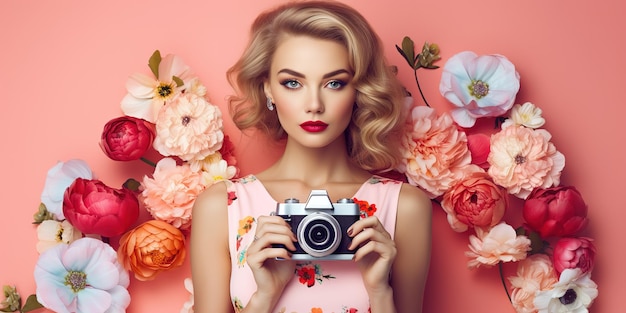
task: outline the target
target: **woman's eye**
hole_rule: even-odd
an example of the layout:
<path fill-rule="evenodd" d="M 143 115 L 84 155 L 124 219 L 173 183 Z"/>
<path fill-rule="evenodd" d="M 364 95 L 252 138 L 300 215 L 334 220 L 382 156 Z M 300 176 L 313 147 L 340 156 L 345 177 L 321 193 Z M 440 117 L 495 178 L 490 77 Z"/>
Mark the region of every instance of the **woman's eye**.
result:
<path fill-rule="evenodd" d="M 332 89 L 340 89 L 346 85 L 347 84 L 343 81 L 337 80 L 332 80 L 327 83 L 327 86 Z"/>
<path fill-rule="evenodd" d="M 280 83 L 282 84 L 282 85 L 290 89 L 295 89 L 300 87 L 302 85 L 296 80 L 286 80 Z"/>

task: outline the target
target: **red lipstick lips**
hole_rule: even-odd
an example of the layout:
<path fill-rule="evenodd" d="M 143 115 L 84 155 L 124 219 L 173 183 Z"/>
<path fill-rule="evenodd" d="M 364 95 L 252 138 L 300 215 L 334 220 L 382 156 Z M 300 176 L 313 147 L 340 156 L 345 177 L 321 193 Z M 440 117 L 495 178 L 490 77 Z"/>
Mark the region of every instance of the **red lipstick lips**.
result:
<path fill-rule="evenodd" d="M 312 133 L 324 131 L 328 126 L 329 125 L 321 121 L 308 121 L 301 124 L 300 125 L 301 128 L 308 132 L 312 132 Z"/>

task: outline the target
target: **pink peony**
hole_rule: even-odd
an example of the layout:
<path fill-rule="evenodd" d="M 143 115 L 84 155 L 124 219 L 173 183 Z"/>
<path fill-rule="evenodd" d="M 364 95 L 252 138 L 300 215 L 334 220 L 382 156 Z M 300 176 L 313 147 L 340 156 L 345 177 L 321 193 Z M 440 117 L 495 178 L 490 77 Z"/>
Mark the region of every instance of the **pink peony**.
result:
<path fill-rule="evenodd" d="M 532 192 L 524 203 L 523 212 L 523 216 L 527 226 L 531 229 L 539 233 L 541 237 L 545 238 L 553 236 L 570 236 L 585 228 L 588 222 L 587 215 L 587 207 L 581 195 L 575 187 L 571 186 L 560 186 L 558 187 L 543 189 L 537 189 Z"/>
<path fill-rule="evenodd" d="M 139 215 L 139 203 L 134 193 L 130 190 L 125 188 L 117 189 L 112 188 L 97 180 L 89 180 L 81 178 L 77 178 L 71 186 L 65 192 L 63 204 L 63 212 L 65 217 L 72 225 L 85 234 L 95 234 L 107 237 L 111 237 L 120 235 L 126 231 L 137 219 Z"/>
<path fill-rule="evenodd" d="M 106 155 L 113 160 L 122 161 L 136 160 L 142 157 L 151 146 L 155 135 L 152 124 L 144 120 L 126 116 L 122 116 L 109 121 L 105 125 L 101 137 L 100 146 Z"/>
<path fill-rule="evenodd" d="M 553 253 L 553 261 L 555 269 L 559 274 L 566 269 L 570 269 L 579 268 L 584 273 L 591 272 L 593 268 L 595 259 L 596 249 L 591 238 L 582 237 L 578 238 L 570 238 L 566 237 L 560 239 L 555 243 Z"/>
<path fill-rule="evenodd" d="M 402 153 L 403 157 L 399 170 L 407 176 L 408 182 L 424 189 L 432 199 L 441 195 L 461 177 L 463 167 L 470 164 L 471 156 L 467 146 L 467 139 L 465 133 L 458 130 L 449 115 L 445 114 L 438 116 L 432 108 L 424 106 L 416 106 L 412 111 L 410 128 L 403 139 Z"/>
<path fill-rule="evenodd" d="M 554 284 L 558 282 L 558 276 L 554 269 L 550 258 L 544 254 L 534 254 L 523 260 L 518 263 L 516 276 L 508 277 L 512 287 L 511 294 L 511 302 L 517 313 L 535 313 L 537 311 L 534 305 L 535 294 L 540 291 L 551 289 Z"/>
<path fill-rule="evenodd" d="M 488 232 L 480 228 L 476 228 L 476 236 L 470 235 L 470 242 L 469 246 L 470 250 L 465 254 L 472 259 L 468 262 L 468 267 L 473 268 L 480 267 L 481 265 L 492 266 L 502 262 L 518 261 L 526 258 L 527 254 L 530 249 L 531 241 L 525 236 L 518 236 L 514 228 L 505 223 L 500 223 L 489 230 Z"/>
<path fill-rule="evenodd" d="M 452 117 L 460 126 L 468 128 L 473 126 L 477 118 L 484 117 L 493 117 L 503 115 L 512 107 L 520 85 L 520 79 L 514 65 L 505 57 L 501 55 L 484 55 L 480 56 L 470 51 L 465 51 L 452 56 L 445 64 L 442 72 L 440 84 L 440 93 L 448 100 L 457 107 L 451 113 Z"/>
<path fill-rule="evenodd" d="M 156 137 L 154 141 L 154 148 L 164 156 L 177 156 L 186 161 L 195 160 L 201 160 L 218 151 L 222 146 L 224 135 L 222 129 L 223 125 L 221 112 L 218 107 L 209 103 L 202 97 L 192 94 L 185 94 L 176 98 L 161 110 L 156 121 Z"/>
<path fill-rule="evenodd" d="M 544 129 L 535 130 L 521 126 L 510 126 L 491 136 L 491 150 L 488 157 L 488 161 L 490 165 L 488 172 L 496 184 L 506 187 L 508 192 L 525 200 L 534 188 L 546 188 L 558 185 L 560 181 L 560 175 L 565 165 L 565 157 L 554 146 L 550 141 L 551 135 Z"/>
<path fill-rule="evenodd" d="M 205 188 L 202 182 L 202 174 L 192 171 L 189 165 L 185 164 L 178 166 L 175 160 L 170 158 L 163 158 L 157 164 L 152 178 L 145 176 L 142 183 L 144 190 L 142 191 L 143 201 L 147 209 L 155 219 L 164 221 L 182 230 L 188 230 L 191 224 L 191 216 L 193 203 L 197 197 Z"/>
<path fill-rule="evenodd" d="M 461 232 L 465 231 L 470 227 L 490 228 L 500 222 L 505 212 L 508 202 L 508 198 L 505 190 L 494 184 L 490 177 L 477 166 L 471 166 L 476 169 L 467 175 L 461 180 L 444 193 L 441 205 L 447 215 L 448 222 L 454 231 Z"/>
<path fill-rule="evenodd" d="M 489 168 L 489 164 L 487 160 L 490 150 L 490 138 L 487 134 L 480 133 L 473 134 L 467 135 L 468 148 L 471 154 L 472 164 L 475 164 L 486 170 Z"/>

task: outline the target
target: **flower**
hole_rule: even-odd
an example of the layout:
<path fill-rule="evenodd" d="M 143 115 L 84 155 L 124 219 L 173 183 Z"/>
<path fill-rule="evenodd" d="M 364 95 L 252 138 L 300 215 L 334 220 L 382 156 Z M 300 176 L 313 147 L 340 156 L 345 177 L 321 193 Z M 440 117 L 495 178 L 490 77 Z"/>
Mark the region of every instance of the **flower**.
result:
<path fill-rule="evenodd" d="M 74 182 L 67 190 L 64 197 L 63 207 L 63 211 L 66 218 L 72 225 L 85 234 L 97 234 L 106 237 L 111 237 L 120 235 L 128 229 L 137 219 L 139 215 L 139 204 L 135 195 L 131 190 L 124 188 L 120 189 L 116 189 L 109 187 L 99 180 L 89 180 L 81 178 L 77 178 Z"/>
<path fill-rule="evenodd" d="M 0 312 L 14 312 L 20 310 L 21 306 L 21 297 L 17 291 L 16 286 L 12 286 L 5 285 L 3 288 L 3 293 L 5 298 L 0 304 Z"/>
<path fill-rule="evenodd" d="M 523 217 L 528 227 L 536 231 L 544 238 L 555 236 L 570 236 L 585 228 L 588 222 L 587 215 L 587 207 L 579 191 L 574 186 L 561 186 L 557 187 L 536 190 L 530 194 L 523 207 Z"/>
<path fill-rule="evenodd" d="M 527 102 L 521 105 L 516 103 L 512 108 L 510 114 L 510 118 L 505 121 L 502 125 L 502 129 L 511 125 L 523 126 L 535 129 L 539 128 L 545 124 L 545 119 L 541 116 L 542 110 L 529 102 Z"/>
<path fill-rule="evenodd" d="M 141 158 L 151 146 L 155 134 L 151 124 L 143 120 L 127 116 L 123 116 L 111 120 L 105 124 L 101 137 L 100 146 L 106 155 L 113 160 L 122 161 L 126 161 L 135 160 Z"/>
<path fill-rule="evenodd" d="M 531 241 L 525 236 L 518 236 L 513 228 L 509 225 L 505 223 L 500 223 L 489 230 L 488 232 L 479 228 L 476 229 L 476 235 L 470 235 L 470 242 L 469 246 L 470 250 L 465 254 L 472 259 L 468 262 L 468 267 L 473 268 L 483 265 L 490 266 L 496 265 L 500 262 L 506 262 L 517 261 L 525 259 L 530 248 Z"/>
<path fill-rule="evenodd" d="M 82 233 L 72 225 L 69 221 L 65 220 L 61 222 L 53 220 L 46 220 L 37 226 L 37 232 L 39 241 L 36 246 L 38 252 L 41 253 L 50 248 L 62 243 L 69 244 L 82 237 Z"/>
<path fill-rule="evenodd" d="M 191 216 L 193 203 L 197 197 L 205 188 L 202 182 L 202 174 L 192 171 L 188 164 L 177 165 L 175 160 L 171 158 L 163 158 L 157 164 L 152 178 L 145 176 L 142 182 L 143 190 L 141 194 L 143 198 L 143 202 L 151 215 L 156 219 L 167 222 L 178 228 L 185 230 L 190 228 L 191 222 Z"/>
<path fill-rule="evenodd" d="M 178 56 L 169 54 L 162 59 L 159 51 L 156 49 L 149 62 L 154 78 L 140 73 L 132 74 L 127 81 L 126 86 L 128 93 L 121 101 L 121 108 L 125 115 L 142 119 L 152 123 L 156 121 L 159 111 L 166 102 L 171 100 L 187 89 L 203 97 L 207 90 L 201 86 L 197 86 L 196 78 L 191 75 L 189 67 Z"/>
<path fill-rule="evenodd" d="M 453 230 L 460 232 L 466 231 L 470 227 L 475 227 L 488 228 L 498 224 L 501 220 L 504 214 L 508 204 L 508 200 L 506 192 L 502 187 L 496 185 L 486 173 L 476 166 L 473 172 L 468 173 L 465 177 L 450 188 L 443 196 L 441 206 L 446 213 L 448 221 Z"/>
<path fill-rule="evenodd" d="M 470 152 L 471 156 L 471 163 L 477 165 L 486 170 L 489 168 L 488 157 L 490 150 L 490 138 L 487 134 L 480 133 L 473 134 L 467 135 L 467 140 L 468 148 Z"/>
<path fill-rule="evenodd" d="M 512 106 L 520 86 L 520 77 L 513 64 L 504 56 L 495 54 L 478 56 L 475 52 L 465 51 L 452 56 L 446 63 L 443 69 L 439 88 L 441 95 L 457 107 L 451 113 L 453 120 L 462 127 L 468 128 L 473 126 L 477 118 L 486 117 L 493 117 L 501 115 L 508 111 Z"/>
<path fill-rule="evenodd" d="M 126 269 L 132 271 L 136 279 L 143 281 L 153 280 L 160 273 L 169 269 L 178 267 L 183 264 L 186 256 L 185 243 L 185 239 L 183 234 L 180 230 L 165 222 L 158 220 L 150 220 L 141 224 L 123 235 L 119 241 L 120 245 L 117 252 L 120 261 Z"/>
<path fill-rule="evenodd" d="M 86 237 L 69 244 L 61 244 L 42 252 L 37 262 L 34 272 L 37 299 L 45 307 L 58 313 L 81 312 L 124 312 L 130 301 L 130 295 L 127 290 L 129 283 L 128 273 L 118 263 L 115 251 L 111 246 L 99 240 Z"/>
<path fill-rule="evenodd" d="M 61 220 L 65 219 L 63 211 L 63 202 L 65 190 L 73 183 L 76 178 L 91 179 L 93 176 L 90 168 L 85 161 L 77 159 L 73 159 L 66 162 L 59 162 L 48 171 L 44 187 L 41 196 L 41 201 L 45 206 L 48 212 L 53 213 L 57 220 Z"/>
<path fill-rule="evenodd" d="M 462 168 L 471 163 L 471 155 L 467 146 L 467 139 L 465 133 L 457 129 L 449 115 L 445 114 L 438 116 L 433 108 L 422 106 L 413 107 L 411 118 L 409 123 L 410 127 L 402 139 L 402 163 L 399 170 L 404 173 L 410 183 L 422 187 L 432 199 L 441 195 L 460 178 Z"/>
<path fill-rule="evenodd" d="M 534 303 L 539 313 L 565 312 L 580 313 L 584 313 L 588 312 L 587 308 L 589 307 L 597 296 L 598 292 L 596 283 L 591 280 L 590 276 L 590 272 L 584 273 L 579 269 L 565 269 L 561 274 L 558 282 L 551 289 L 537 292 L 535 298 Z"/>
<path fill-rule="evenodd" d="M 525 200 L 534 188 L 547 188 L 558 185 L 560 181 L 560 175 L 565 165 L 565 157 L 554 146 L 550 141 L 550 133 L 542 129 L 535 130 L 520 126 L 510 126 L 491 136 L 491 148 L 488 159 L 490 165 L 488 172 L 496 184 L 506 187 L 508 192 Z"/>
<path fill-rule="evenodd" d="M 182 308 L 181 309 L 180 313 L 194 313 L 194 295 L 192 279 L 190 278 L 185 278 L 184 282 L 184 286 L 185 288 L 190 294 L 189 300 L 184 303 Z"/>
<path fill-rule="evenodd" d="M 237 169 L 233 166 L 229 166 L 225 160 L 221 159 L 218 161 L 210 164 L 207 170 L 202 172 L 203 183 L 205 186 L 209 186 L 215 183 L 220 181 L 224 181 L 229 182 L 237 173 Z"/>
<path fill-rule="evenodd" d="M 596 250 L 595 246 L 593 244 L 593 239 L 585 237 L 575 238 L 564 237 L 559 239 L 554 245 L 553 258 L 554 267 L 558 273 L 562 273 L 566 269 L 570 269 L 579 268 L 584 273 L 590 272 L 593 269 Z"/>
<path fill-rule="evenodd" d="M 185 94 L 177 97 L 161 110 L 156 121 L 156 137 L 154 141 L 154 148 L 164 156 L 177 156 L 186 161 L 193 160 L 201 160 L 216 152 L 221 148 L 224 137 L 223 131 L 222 114 L 218 107 L 208 102 L 202 97 L 192 94 Z"/>
<path fill-rule="evenodd" d="M 535 313 L 536 311 L 534 304 L 535 294 L 540 291 L 550 289 L 558 281 L 557 276 L 550 259 L 546 254 L 534 254 L 521 261 L 518 263 L 516 276 L 508 277 L 512 287 L 511 296 L 511 302 L 518 313 Z"/>

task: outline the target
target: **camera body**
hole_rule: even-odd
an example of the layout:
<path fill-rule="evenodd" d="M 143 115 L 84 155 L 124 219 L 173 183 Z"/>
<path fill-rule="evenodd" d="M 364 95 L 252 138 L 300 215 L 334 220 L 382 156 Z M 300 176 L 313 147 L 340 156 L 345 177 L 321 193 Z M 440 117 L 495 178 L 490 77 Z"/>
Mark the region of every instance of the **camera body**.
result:
<path fill-rule="evenodd" d="M 281 217 L 290 224 L 296 235 L 298 240 L 295 244 L 296 248 L 292 255 L 292 259 L 297 260 L 351 260 L 355 252 L 348 249 L 352 239 L 346 233 L 348 228 L 355 222 L 360 219 L 360 208 L 352 199 L 346 198 L 341 199 L 334 203 L 330 199 L 326 190 L 312 190 L 306 203 L 301 203 L 295 198 L 286 199 L 284 203 L 277 203 L 276 215 Z M 277 245 L 283 247 L 285 245 Z"/>

